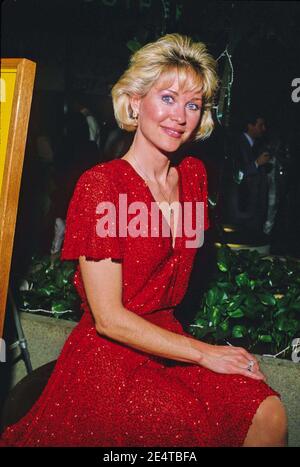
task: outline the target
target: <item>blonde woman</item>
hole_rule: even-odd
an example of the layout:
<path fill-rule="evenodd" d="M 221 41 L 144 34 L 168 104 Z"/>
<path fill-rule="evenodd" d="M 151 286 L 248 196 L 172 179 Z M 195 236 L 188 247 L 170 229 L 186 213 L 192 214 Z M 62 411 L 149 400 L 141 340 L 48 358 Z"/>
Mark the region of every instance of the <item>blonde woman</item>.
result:
<path fill-rule="evenodd" d="M 193 338 L 185 332 L 174 316 L 174 309 L 185 295 L 195 254 L 203 239 L 203 230 L 208 229 L 206 175 L 204 166 L 198 159 L 187 156 L 176 167 L 171 159 L 182 144 L 194 138 L 203 139 L 209 136 L 213 127 L 211 109 L 217 85 L 215 62 L 202 43 L 194 43 L 190 38 L 171 33 L 145 46 L 133 55 L 128 69 L 113 88 L 112 93 L 116 119 L 121 128 L 135 132 L 134 140 L 128 152 L 122 158 L 97 165 L 80 178 L 69 207 L 62 259 L 79 261 L 75 282 L 82 301 L 83 317 L 67 341 L 48 384 L 41 397 L 27 416 L 5 432 L 4 439 L 7 445 L 33 446 L 285 446 L 286 415 L 277 393 L 267 386 L 255 357 L 242 348 L 209 345 Z M 196 219 L 196 229 L 191 225 L 190 219 Z"/>

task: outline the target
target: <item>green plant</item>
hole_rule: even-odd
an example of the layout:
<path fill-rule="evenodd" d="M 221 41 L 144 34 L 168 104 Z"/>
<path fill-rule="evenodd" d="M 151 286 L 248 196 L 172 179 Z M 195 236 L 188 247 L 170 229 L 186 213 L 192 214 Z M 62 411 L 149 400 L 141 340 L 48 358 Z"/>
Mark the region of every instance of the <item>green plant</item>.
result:
<path fill-rule="evenodd" d="M 45 256 L 41 258 L 33 257 L 28 273 L 20 286 L 20 310 L 41 314 L 51 315 L 57 318 L 61 318 L 78 321 L 80 317 L 79 304 L 78 296 L 74 287 L 72 279 L 75 271 L 75 263 L 70 261 L 66 262 L 62 262 L 59 258 L 53 259 L 49 256 Z"/>
<path fill-rule="evenodd" d="M 216 274 L 207 292 L 203 296 L 200 308 L 190 329 L 191 333 L 196 337 L 214 343 L 234 342 L 234 345 L 242 345 L 254 352 L 282 353 L 287 358 L 291 353 L 291 345 L 293 338 L 300 337 L 300 263 L 290 258 L 285 259 L 276 257 L 262 257 L 257 251 L 243 250 L 235 252 L 223 245 L 217 252 L 217 269 Z"/>

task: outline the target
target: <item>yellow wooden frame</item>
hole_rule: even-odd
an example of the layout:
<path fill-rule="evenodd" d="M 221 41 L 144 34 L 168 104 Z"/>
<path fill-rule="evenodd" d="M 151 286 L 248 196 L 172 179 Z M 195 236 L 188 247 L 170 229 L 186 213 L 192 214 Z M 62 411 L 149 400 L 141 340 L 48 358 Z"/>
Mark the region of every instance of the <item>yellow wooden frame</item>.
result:
<path fill-rule="evenodd" d="M 0 337 L 2 336 L 4 323 L 11 262 L 20 188 L 29 119 L 33 90 L 36 66 L 34 62 L 23 58 L 13 59 L 1 59 L 1 94 L 0 98 L 1 112 L 1 138 L 0 143 L 1 147 L 0 166 L 0 285 Z M 5 97 L 10 95 L 11 102 Z"/>

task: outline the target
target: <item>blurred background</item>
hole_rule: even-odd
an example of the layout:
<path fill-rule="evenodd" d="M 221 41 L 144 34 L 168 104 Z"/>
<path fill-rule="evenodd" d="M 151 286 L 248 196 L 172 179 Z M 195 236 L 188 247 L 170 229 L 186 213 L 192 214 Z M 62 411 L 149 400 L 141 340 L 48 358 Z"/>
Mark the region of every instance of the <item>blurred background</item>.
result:
<path fill-rule="evenodd" d="M 21 189 L 12 271 L 17 277 L 22 276 L 34 254 L 56 253 L 60 247 L 58 219 L 64 219 L 68 203 L 76 182 L 81 173 L 93 164 L 122 156 L 129 145 L 133 135 L 118 130 L 114 119 L 110 94 L 111 88 L 127 65 L 130 55 L 141 46 L 167 33 L 179 32 L 206 43 L 209 50 L 218 61 L 221 86 L 214 111 L 215 131 L 209 140 L 185 147 L 178 158 L 189 153 L 204 160 L 208 171 L 212 224 L 234 226 L 228 229 L 216 229 L 215 241 L 224 235 L 228 241 L 268 244 L 272 253 L 299 257 L 300 213 L 299 175 L 300 155 L 299 143 L 300 103 L 292 100 L 293 80 L 300 77 L 299 61 L 300 53 L 300 8 L 298 2 L 279 2 L 171 0 L 7 0 L 2 3 L 1 57 L 24 57 L 37 63 L 37 68 Z M 244 232 L 237 234 L 227 203 L 231 184 L 237 175 L 233 140 L 244 128 L 245 116 L 252 109 L 264 118 L 266 129 L 260 150 L 271 153 L 270 167 L 273 198 L 269 197 L 269 226 L 251 238 Z"/>

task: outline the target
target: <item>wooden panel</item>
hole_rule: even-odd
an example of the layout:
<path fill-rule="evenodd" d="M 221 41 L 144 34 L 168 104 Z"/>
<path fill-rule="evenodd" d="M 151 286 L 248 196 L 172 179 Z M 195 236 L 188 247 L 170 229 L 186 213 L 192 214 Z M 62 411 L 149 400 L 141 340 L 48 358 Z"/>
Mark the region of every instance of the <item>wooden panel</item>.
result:
<path fill-rule="evenodd" d="M 0 337 L 2 336 L 5 313 L 10 270 L 17 212 L 20 186 L 30 111 L 36 66 L 34 62 L 24 59 L 1 59 L 1 95 L 0 99 L 1 111 L 0 169 L 0 292 Z"/>

